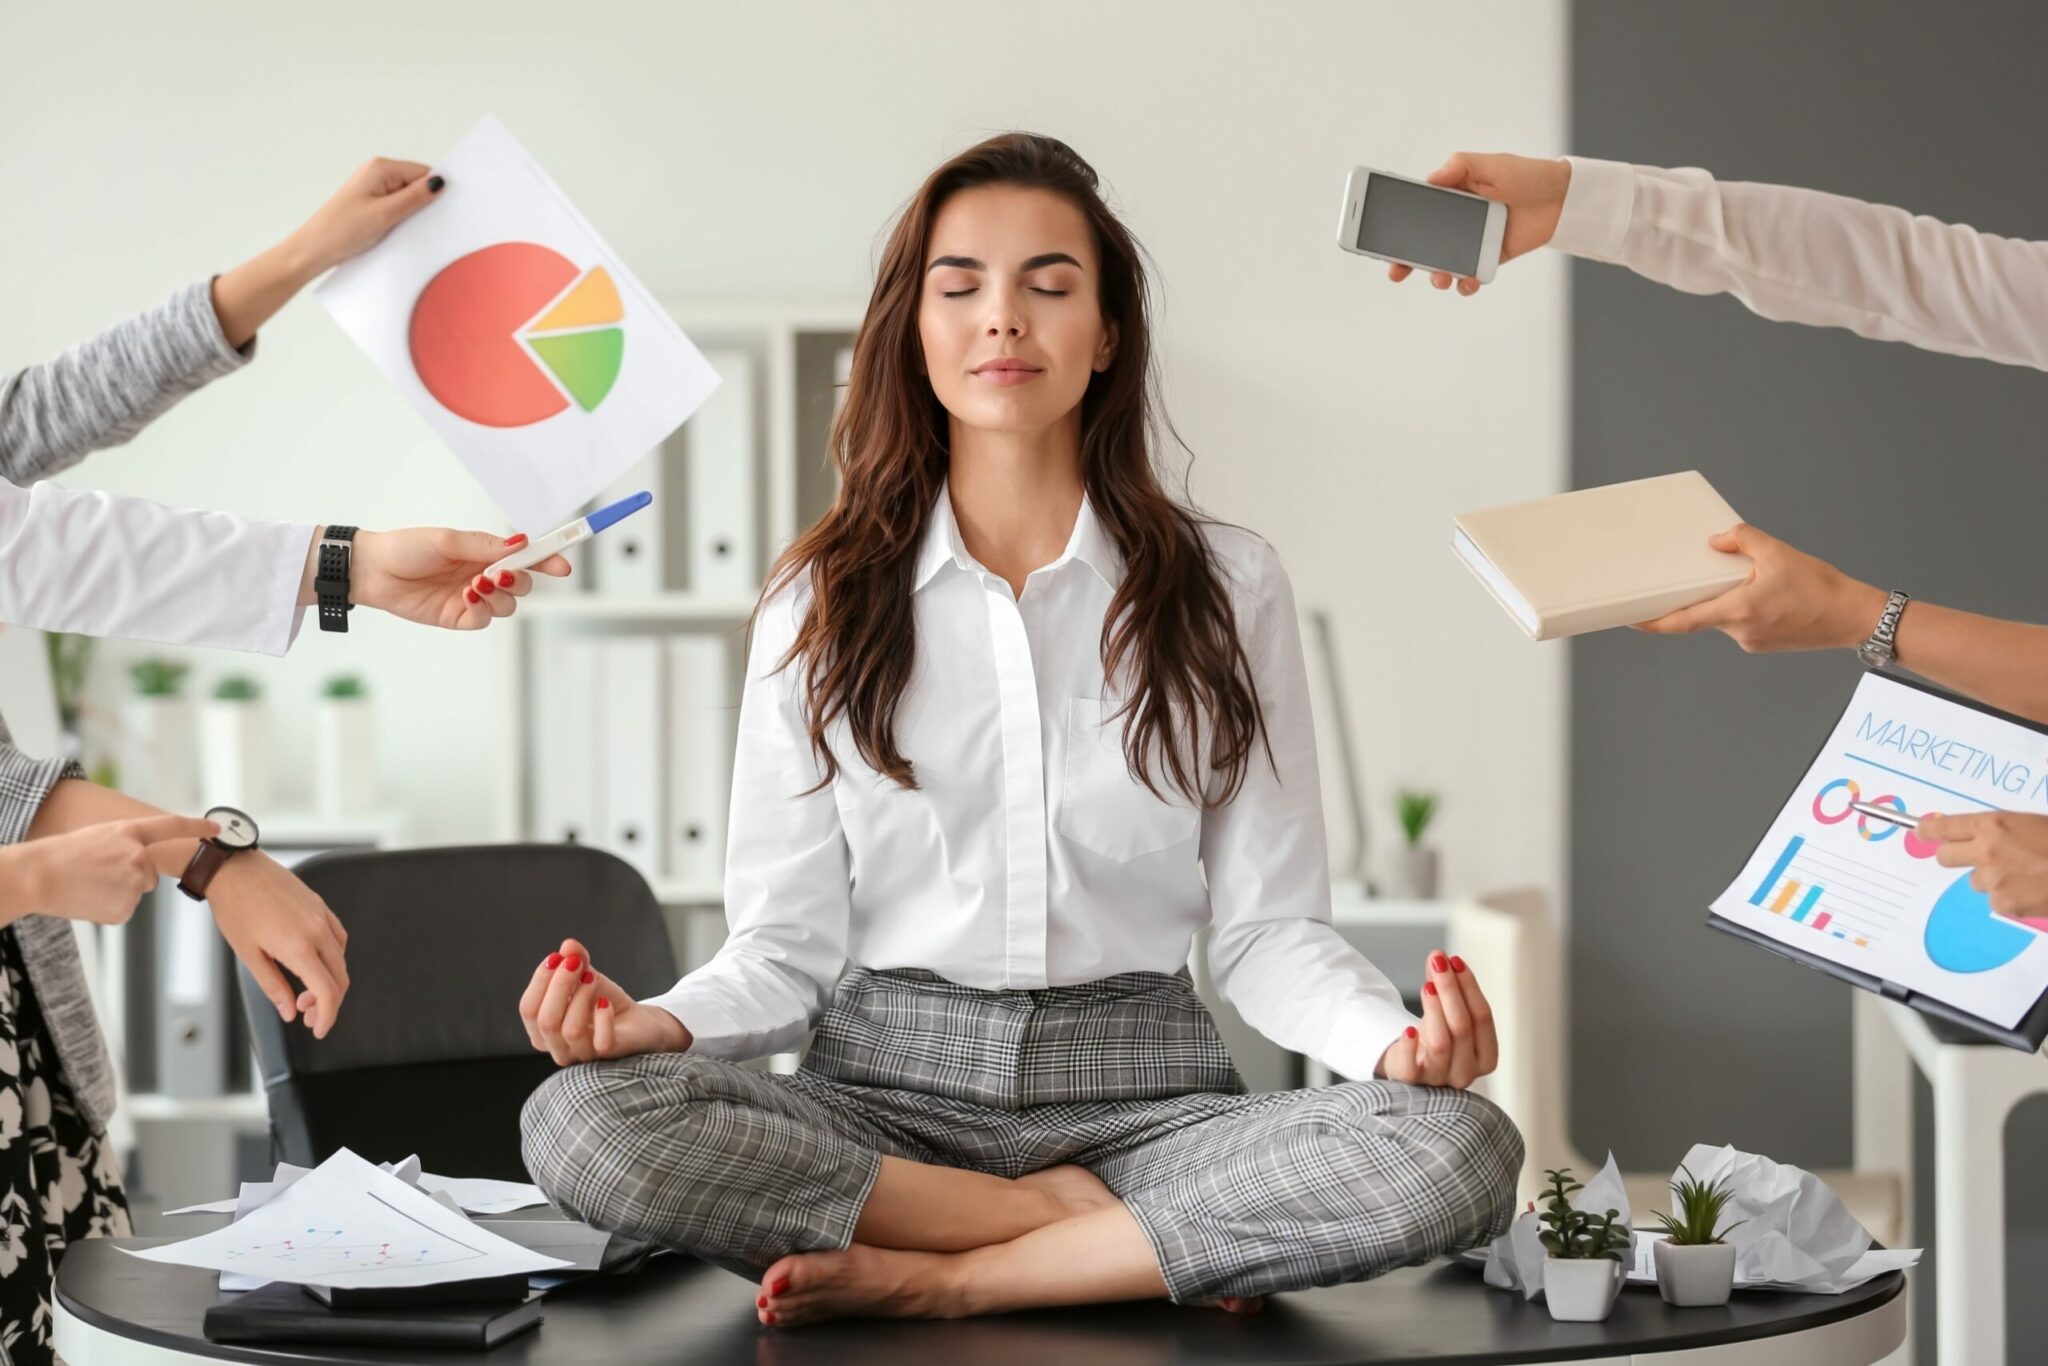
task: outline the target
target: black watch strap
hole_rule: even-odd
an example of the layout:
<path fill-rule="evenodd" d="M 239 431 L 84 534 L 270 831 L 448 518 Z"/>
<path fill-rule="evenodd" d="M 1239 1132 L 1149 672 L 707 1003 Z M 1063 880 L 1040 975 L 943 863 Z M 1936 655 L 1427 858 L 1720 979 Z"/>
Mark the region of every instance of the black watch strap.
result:
<path fill-rule="evenodd" d="M 320 627 L 323 631 L 344 632 L 348 630 L 347 617 L 352 606 L 350 599 L 353 541 L 357 528 L 352 526 L 328 526 L 320 541 L 315 582 Z"/>

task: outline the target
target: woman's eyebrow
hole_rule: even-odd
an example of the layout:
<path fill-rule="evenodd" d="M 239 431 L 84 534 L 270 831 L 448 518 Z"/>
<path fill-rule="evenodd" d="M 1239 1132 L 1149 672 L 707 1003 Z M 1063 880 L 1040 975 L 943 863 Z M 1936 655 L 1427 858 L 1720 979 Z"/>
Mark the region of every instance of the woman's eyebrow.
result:
<path fill-rule="evenodd" d="M 1021 274 L 1052 265 L 1066 264 L 1081 268 L 1081 263 L 1073 256 L 1064 252 L 1048 252 L 1027 259 L 1020 268 Z M 960 256 L 942 256 L 934 259 L 928 267 L 928 271 L 948 267 L 980 271 L 987 269 L 984 262 L 975 258 Z"/>

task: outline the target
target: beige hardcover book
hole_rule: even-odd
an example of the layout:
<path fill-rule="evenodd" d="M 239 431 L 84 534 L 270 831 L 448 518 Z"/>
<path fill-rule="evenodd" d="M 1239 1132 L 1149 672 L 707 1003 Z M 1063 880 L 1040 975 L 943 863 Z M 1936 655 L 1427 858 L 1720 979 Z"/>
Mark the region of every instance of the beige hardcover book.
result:
<path fill-rule="evenodd" d="M 1454 519 L 1454 550 L 1532 639 L 1545 640 L 1642 622 L 1709 598 L 1747 580 L 1751 563 L 1745 556 L 1711 550 L 1706 539 L 1737 524 L 1739 517 L 1698 471 L 1685 471 L 1465 514 Z"/>

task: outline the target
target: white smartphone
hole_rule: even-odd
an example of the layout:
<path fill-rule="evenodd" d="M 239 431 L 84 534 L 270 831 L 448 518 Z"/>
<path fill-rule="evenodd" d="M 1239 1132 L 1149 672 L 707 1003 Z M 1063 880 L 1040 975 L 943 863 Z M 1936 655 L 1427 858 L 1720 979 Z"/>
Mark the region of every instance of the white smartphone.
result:
<path fill-rule="evenodd" d="M 1337 242 L 1346 251 L 1428 271 L 1447 271 L 1456 276 L 1490 283 L 1498 264 L 1506 217 L 1506 205 L 1475 195 L 1362 166 L 1352 169 L 1346 184 Z"/>

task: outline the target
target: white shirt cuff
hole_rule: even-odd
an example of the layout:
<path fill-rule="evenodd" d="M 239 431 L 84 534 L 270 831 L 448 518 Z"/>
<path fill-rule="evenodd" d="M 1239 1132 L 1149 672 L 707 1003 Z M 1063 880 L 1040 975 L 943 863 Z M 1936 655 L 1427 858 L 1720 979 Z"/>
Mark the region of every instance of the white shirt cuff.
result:
<path fill-rule="evenodd" d="M 1572 173 L 1556 229 L 1549 243 L 1553 249 L 1594 260 L 1613 261 L 1619 257 L 1631 220 L 1635 194 L 1635 169 L 1625 163 L 1574 157 L 1567 157 Z"/>
<path fill-rule="evenodd" d="M 1407 1029 L 1421 1022 L 1401 1007 L 1381 997 L 1361 997 L 1353 1000 L 1337 1012 L 1330 1035 L 1317 1056 L 1337 1074 L 1351 1080 L 1371 1080 L 1386 1050 L 1404 1036 Z"/>
<path fill-rule="evenodd" d="M 788 1031 L 750 1028 L 719 999 L 719 988 L 685 980 L 663 995 L 646 999 L 642 1004 L 659 1008 L 672 1015 L 692 1036 L 689 1052 L 732 1061 L 745 1061 L 780 1051 L 788 1045 L 777 1036 Z"/>

